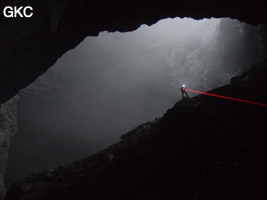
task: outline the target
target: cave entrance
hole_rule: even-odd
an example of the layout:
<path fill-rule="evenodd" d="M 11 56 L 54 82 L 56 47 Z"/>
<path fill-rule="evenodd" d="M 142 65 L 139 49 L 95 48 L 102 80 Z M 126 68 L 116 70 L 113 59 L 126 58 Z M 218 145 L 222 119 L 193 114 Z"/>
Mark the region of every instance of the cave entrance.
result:
<path fill-rule="evenodd" d="M 34 83 L 26 89 L 20 92 L 20 100 L 18 104 L 18 131 L 10 146 L 6 184 L 8 188 L 13 182 L 29 174 L 38 172 L 45 169 L 54 168 L 97 152 L 118 141 L 121 135 L 139 124 L 152 120 L 163 115 L 166 110 L 182 97 L 178 90 L 182 84 L 193 89 L 204 91 L 229 83 L 231 77 L 249 68 L 251 64 L 264 58 L 266 45 L 266 39 L 262 33 L 267 28 L 263 26 L 255 27 L 229 19 L 208 19 L 196 21 L 191 19 L 181 19 L 177 18 L 162 20 L 151 27 L 141 26 L 137 31 L 126 33 L 100 33 L 98 37 L 87 37 L 79 46 L 65 54 L 58 62 Z"/>

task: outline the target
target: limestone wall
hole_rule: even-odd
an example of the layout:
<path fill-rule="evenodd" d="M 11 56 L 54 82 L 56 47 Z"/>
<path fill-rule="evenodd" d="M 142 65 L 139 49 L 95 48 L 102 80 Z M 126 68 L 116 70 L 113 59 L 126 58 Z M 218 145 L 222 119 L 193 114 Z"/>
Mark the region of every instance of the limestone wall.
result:
<path fill-rule="evenodd" d="M 17 131 L 17 103 L 19 99 L 17 95 L 5 103 L 1 105 L 0 110 L 0 199 L 3 199 L 3 195 L 4 196 L 6 191 L 4 181 L 5 174 L 7 166 L 8 152 L 8 151 L 12 136 L 14 136 Z"/>

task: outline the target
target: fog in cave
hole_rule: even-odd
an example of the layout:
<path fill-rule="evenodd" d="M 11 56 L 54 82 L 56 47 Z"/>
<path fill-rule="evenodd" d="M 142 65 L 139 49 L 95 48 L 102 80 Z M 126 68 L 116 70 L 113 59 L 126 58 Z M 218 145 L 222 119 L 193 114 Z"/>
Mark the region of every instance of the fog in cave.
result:
<path fill-rule="evenodd" d="M 97 152 L 120 140 L 120 136 L 138 125 L 162 116 L 165 112 L 181 99 L 180 88 L 182 84 L 191 89 L 205 91 L 229 83 L 231 77 L 238 74 L 247 69 L 255 62 L 263 59 L 266 52 L 266 38 L 262 37 L 266 27 L 261 26 L 255 27 L 231 19 L 213 19 L 197 20 L 177 18 L 162 20 L 151 27 L 144 25 L 135 31 L 126 33 L 111 33 L 103 32 L 97 37 L 87 37 L 79 46 L 63 55 L 52 68 L 51 68 L 33 84 L 20 92 L 20 100 L 18 106 L 18 132 L 11 142 L 6 179 L 7 188 L 13 182 L 27 175 L 66 164 Z M 189 93 L 190 98 L 196 94 Z"/>

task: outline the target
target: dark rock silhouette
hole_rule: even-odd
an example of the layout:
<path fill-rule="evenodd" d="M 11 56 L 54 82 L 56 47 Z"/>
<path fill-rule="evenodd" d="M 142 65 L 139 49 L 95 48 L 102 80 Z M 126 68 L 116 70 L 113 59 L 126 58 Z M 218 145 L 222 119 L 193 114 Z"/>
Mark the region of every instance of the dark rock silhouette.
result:
<path fill-rule="evenodd" d="M 35 2 L 28 0 L 22 2 L 15 0 L 2 0 L 0 6 L 1 10 L 8 5 L 21 6 L 21 4 L 32 6 L 34 14 L 32 18 L 5 18 L 2 14 L 0 17 L 0 103 L 5 102 L 13 96 L 21 89 L 32 83 L 35 79 L 46 71 L 50 67 L 67 51 L 75 47 L 87 36 L 96 36 L 102 31 L 107 31 L 111 32 L 118 31 L 122 32 L 133 31 L 143 24 L 151 25 L 164 18 L 185 17 L 190 17 L 195 19 L 228 17 L 255 25 L 267 22 L 267 13 L 265 0 L 251 1 L 238 1 L 234 3 L 232 0 L 216 1 L 201 1 L 192 3 L 186 0 L 175 1 L 171 0 L 163 1 L 156 1 L 146 0 L 141 2 L 133 1 L 124 2 L 115 0 L 111 1 L 106 0 L 94 2 L 81 0 L 77 1 L 61 0 L 41 0 Z"/>
<path fill-rule="evenodd" d="M 240 199 L 255 200 L 267 199 L 267 193 L 265 188 L 267 163 L 266 158 L 266 117 L 267 111 L 265 107 L 202 95 L 198 95 L 189 102 L 184 99 L 176 103 L 174 107 L 168 110 L 163 117 L 152 122 L 143 124 L 123 136 L 121 141 L 94 155 L 72 163 L 63 167 L 48 170 L 41 173 L 29 176 L 22 180 L 13 184 L 6 196 L 6 200 L 27 199 L 49 200 L 60 199 L 68 200 L 75 199 L 85 200 L 90 199 L 145 199 L 182 199 L 215 200 L 213 199 L 232 200 Z M 267 63 L 263 61 L 249 71 L 247 80 L 224 86 L 208 91 L 210 93 L 254 101 L 267 104 L 266 86 Z"/>
<path fill-rule="evenodd" d="M 242 74 L 231 78 L 230 83 L 232 84 L 240 82 L 247 80 L 253 81 L 256 82 L 259 77 L 262 79 L 264 79 L 264 75 L 266 75 L 265 69 L 262 67 L 263 63 L 255 63 L 249 70 L 242 73 Z M 259 80 L 259 82 L 261 82 L 264 80 Z"/>

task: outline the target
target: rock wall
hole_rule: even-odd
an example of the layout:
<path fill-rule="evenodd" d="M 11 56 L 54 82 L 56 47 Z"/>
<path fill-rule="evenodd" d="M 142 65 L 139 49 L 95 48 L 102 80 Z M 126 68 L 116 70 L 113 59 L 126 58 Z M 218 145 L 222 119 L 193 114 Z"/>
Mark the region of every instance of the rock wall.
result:
<path fill-rule="evenodd" d="M 50 76 L 41 76 L 35 81 L 30 85 L 24 89 L 20 91 L 20 93 L 0 106 L 0 112 L 0 199 L 2 199 L 6 191 L 4 180 L 5 180 L 5 175 L 7 167 L 8 154 L 9 150 L 9 146 L 11 142 L 12 137 L 17 133 L 17 107 L 18 102 L 23 95 L 31 93 L 32 94 L 36 94 L 40 92 L 41 91 L 46 91 L 55 86 L 55 84 L 52 79 L 47 78 Z M 57 70 L 54 67 L 53 70 L 50 70 L 50 74 Z"/>
<path fill-rule="evenodd" d="M 172 51 L 165 53 L 165 66 L 169 68 L 172 72 L 173 79 L 172 86 L 179 90 L 179 88 L 182 84 L 186 84 L 186 87 L 202 91 L 206 91 L 216 87 L 224 85 L 228 83 L 230 78 L 248 69 L 254 63 L 266 59 L 266 54 L 262 53 L 266 51 L 267 37 L 265 34 L 266 25 L 256 26 L 249 25 L 245 23 L 241 23 L 237 20 L 225 19 L 212 19 L 205 22 L 188 33 L 186 34 L 192 36 L 178 43 L 173 42 L 173 46 Z"/>
<path fill-rule="evenodd" d="M 146 24 L 150 25 L 161 19 L 171 17 L 191 17 L 197 19 L 216 17 L 229 17 L 253 24 L 267 23 L 267 9 L 265 0 L 250 1 L 232 0 L 222 0 L 218 1 L 206 0 L 195 1 L 181 0 L 154 1 L 150 0 L 140 1 L 101 0 L 93 3 L 90 1 L 80 0 L 76 1 L 62 0 L 43 0 L 35 1 L 27 0 L 23 1 L 13 0 L 5 0 L 0 3 L 1 11 L 5 6 L 12 5 L 31 5 L 34 9 L 34 14 L 32 18 L 17 18 L 7 19 L 0 15 L 0 104 L 4 103 L 18 93 L 20 89 L 24 88 L 31 83 L 39 76 L 55 63 L 57 59 L 70 49 L 75 47 L 87 36 L 96 36 L 100 32 L 105 30 L 110 31 L 131 31 L 136 29 L 142 24 Z M 7 149 L 10 141 L 9 139 L 16 130 L 15 116 L 16 99 L 9 101 L 1 106 L 1 117 L 5 122 L 0 124 L 1 129 L 1 147 L 3 154 L 1 159 L 6 160 L 7 156 Z M 0 162 L 3 163 L 1 174 L 5 171 L 5 162 Z"/>
<path fill-rule="evenodd" d="M 80 119 L 78 124 L 73 119 L 69 120 L 69 113 L 77 117 L 84 116 L 89 117 L 88 113 L 82 115 L 83 111 L 79 111 L 79 115 L 74 114 L 77 108 L 88 108 L 88 104 L 78 101 L 79 107 L 77 107 L 77 103 L 72 102 L 71 106 L 65 107 L 70 102 L 69 95 L 79 97 L 84 95 L 74 92 L 76 89 L 87 93 L 94 90 L 99 90 L 96 82 L 91 81 L 92 88 L 87 91 L 88 86 L 84 87 L 82 83 L 87 81 L 83 80 L 82 73 L 87 75 L 85 80 L 95 77 L 102 80 L 101 73 L 93 74 L 90 71 L 84 72 L 82 67 L 77 67 L 82 65 L 87 66 L 82 59 L 83 56 L 72 56 L 68 54 L 67 61 L 77 60 L 81 63 L 71 64 L 75 67 L 70 68 L 66 65 L 59 67 L 62 60 L 48 70 L 45 74 L 41 76 L 32 84 L 20 92 L 21 102 L 32 102 L 27 104 L 36 104 L 43 105 L 36 108 L 29 108 L 21 103 L 19 116 L 21 125 L 19 130 L 28 130 L 26 138 L 34 138 L 29 136 L 31 131 L 35 138 L 41 138 L 42 146 L 35 143 L 29 147 L 19 146 L 24 143 L 17 140 L 18 152 L 22 154 L 26 157 L 30 157 L 33 162 L 32 152 L 38 155 L 37 151 L 32 151 L 34 144 L 40 149 L 47 148 L 44 152 L 53 151 L 53 147 L 50 146 L 49 135 L 56 136 L 60 132 L 64 134 L 61 144 L 73 130 L 69 127 L 80 127 L 77 138 L 89 127 L 95 131 L 90 131 L 90 135 L 103 132 L 103 138 L 107 136 L 108 129 L 120 133 L 120 129 L 116 131 L 116 121 L 121 121 L 120 117 L 125 115 L 120 109 L 132 113 L 140 108 L 147 108 L 142 110 L 143 114 L 135 117 L 142 121 L 146 121 L 145 115 L 148 113 L 152 114 L 151 110 L 164 110 L 171 106 L 181 96 L 176 94 L 184 82 L 188 88 L 204 91 L 229 83 L 230 77 L 233 77 L 237 72 L 243 71 L 253 63 L 257 61 L 257 57 L 248 54 L 252 50 L 260 54 L 258 51 L 260 45 L 255 33 L 257 27 L 241 23 L 237 20 L 223 19 L 211 19 L 198 22 L 193 22 L 196 24 L 191 28 L 183 29 L 182 33 L 177 32 L 173 33 L 168 29 L 163 29 L 171 34 L 162 34 L 152 37 L 154 31 L 150 31 L 140 35 L 141 29 L 133 33 L 125 34 L 107 34 L 110 40 L 117 44 L 123 39 L 125 42 L 125 46 L 120 48 L 125 49 L 131 46 L 137 39 L 142 41 L 141 47 L 138 45 L 132 50 L 130 56 L 126 56 L 127 60 L 118 71 L 134 68 L 138 72 L 138 67 L 126 63 L 136 63 L 135 59 L 140 60 L 139 66 L 149 67 L 158 69 L 158 71 L 150 71 L 144 72 L 143 76 L 148 80 L 157 79 L 162 81 L 156 82 L 152 81 L 144 82 L 143 88 L 153 88 L 153 93 L 149 93 L 150 99 L 142 100 L 143 104 L 133 104 L 123 107 L 123 103 L 119 101 L 119 106 L 115 109 L 118 114 L 113 122 L 107 117 L 99 121 L 108 121 L 112 126 L 108 128 L 109 124 L 105 123 L 106 131 L 92 128 L 94 123 L 90 124 L 87 120 Z M 39 124 L 47 124 L 34 130 L 35 118 L 46 114 L 40 110 L 54 110 L 53 114 L 43 118 L 54 122 L 51 124 L 45 120 L 40 120 Z M 107 59 L 111 53 L 101 55 L 93 45 L 97 45 L 88 41 L 93 39 L 92 37 L 83 43 L 87 44 L 88 51 L 98 52 L 96 59 L 97 61 L 101 56 L 103 61 Z M 18 171 L 15 164 L 11 164 L 6 177 L 7 188 L 10 183 L 9 174 L 14 174 Z M 19 172 L 37 165 L 35 165 L 28 161 L 27 164 L 21 164 Z M 109 116 L 111 112 L 101 104 L 91 104 L 103 111 Z M 60 157 L 55 156 L 48 161 L 59 166 Z M 101 68 L 104 73 L 109 72 L 108 68 L 113 68 L 110 61 L 107 68 L 103 68 L 105 62 L 101 62 Z M 245 49 L 235 43 L 245 43 L 248 39 L 252 41 Z M 39 161 L 39 166 L 43 167 L 48 163 L 43 156 Z M 105 83 L 115 78 L 112 72 L 111 75 L 104 77 Z M 67 128 L 63 125 L 58 132 L 55 123 L 62 124 L 68 124 Z M 108 42 L 101 46 L 107 46 L 104 50 L 109 52 L 109 48 L 116 50 L 118 46 L 112 48 L 108 47 Z M 124 97 L 130 101 L 131 98 L 127 92 L 122 92 Z M 114 88 L 108 88 L 117 94 L 116 84 L 112 83 Z M 62 161 L 63 164 L 74 160 L 78 157 L 72 157 L 69 161 Z M 106 40 L 102 36 L 93 40 Z M 150 101 L 154 102 L 152 106 L 145 105 Z M 9 155 L 13 158 L 19 153 L 14 153 Z M 73 54 L 82 54 L 83 51 L 77 51 Z M 122 35 L 115 38 L 109 35 Z M 136 94 L 136 100 L 142 97 Z M 62 90 L 66 90 L 68 94 L 62 93 Z M 151 41 L 147 41 L 147 37 L 151 37 Z M 131 87 L 130 94 L 135 90 Z M 250 35 L 245 41 L 245 35 Z M 39 103 L 38 98 L 44 99 Z M 33 172 L 26 171 L 25 175 Z M 94 100 L 89 98 L 85 102 Z M 86 59 L 91 58 L 89 53 Z M 12 182 L 18 179 L 13 177 Z M 92 58 L 90 63 L 95 63 Z M 45 127 L 50 127 L 48 132 Z M 49 140 L 46 145 L 44 140 Z M 175 35 L 175 37 L 169 37 L 169 35 Z M 116 57 L 119 61 L 122 57 Z M 111 99 L 107 95 L 105 99 Z M 53 155 L 59 155 L 59 151 Z M 65 157 L 63 151 L 61 157 Z M 130 78 L 127 82 L 132 83 Z M 114 101 L 113 105 L 115 108 L 116 104 Z M 30 111 L 34 109 L 37 113 Z M 153 30 L 153 27 L 146 29 Z M 29 119 L 29 115 L 34 116 Z M 157 78 L 153 75 L 158 74 Z M 258 46 L 253 45 L 255 42 Z M 157 97 L 154 93 L 159 94 Z M 188 95 L 192 97 L 192 93 Z M 130 121 L 134 121 L 134 117 Z M 65 155 L 70 154 L 66 152 Z M 160 116 L 159 114 L 154 117 Z"/>
<path fill-rule="evenodd" d="M 8 152 L 9 145 L 11 141 L 12 136 L 14 136 L 17 131 L 17 103 L 20 97 L 16 96 L 11 99 L 5 103 L 1 105 L 0 110 L 0 198 L 1 200 L 4 196 L 6 191 L 5 188 L 4 179 L 7 166 Z"/>
<path fill-rule="evenodd" d="M 168 110 L 161 119 L 140 125 L 122 137 L 121 141 L 96 154 L 79 160 L 68 165 L 29 176 L 13 184 L 7 195 L 6 200 L 36 199 L 41 200 L 55 200 L 62 199 L 67 200 L 110 199 L 123 200 L 128 199 L 132 200 L 141 199 L 171 199 L 210 200 L 219 199 L 223 200 L 236 199 L 259 200 L 266 199 L 266 191 L 265 187 L 266 179 L 266 146 L 267 137 L 266 132 L 266 122 L 267 110 L 260 106 L 217 98 L 212 98 L 205 95 L 198 95 L 190 100 L 184 99 L 176 103 L 174 107 Z M 248 73 L 248 80 L 238 82 L 211 90 L 210 93 L 242 99 L 249 99 L 266 104 L 267 94 L 263 92 L 266 87 L 267 62 L 255 65 Z"/>
<path fill-rule="evenodd" d="M 181 0 L 177 1 L 171 0 L 163 1 L 159 0 L 155 1 L 147 0 L 138 2 L 132 0 L 127 2 L 116 0 L 111 1 L 103 0 L 95 2 L 81 0 L 77 1 L 61 0 L 45 0 L 35 1 L 27 0 L 23 1 L 11 0 L 3 0 L 0 5 L 1 10 L 8 5 L 31 5 L 34 10 L 34 14 L 32 18 L 5 18 L 1 14 L 0 19 L 0 104 L 14 96 L 21 89 L 28 85 L 55 63 L 57 59 L 70 49 L 76 46 L 87 36 L 96 36 L 100 32 L 106 30 L 111 32 L 115 31 L 119 31 L 123 32 L 135 30 L 142 24 L 146 24 L 151 25 L 161 19 L 171 17 L 189 17 L 197 19 L 216 17 L 228 17 L 235 18 L 248 23 L 255 24 L 266 23 L 267 15 L 267 10 L 264 0 L 252 1 L 242 1 L 238 0 L 233 2 L 232 0 L 216 1 L 207 0 L 195 1 Z"/>

